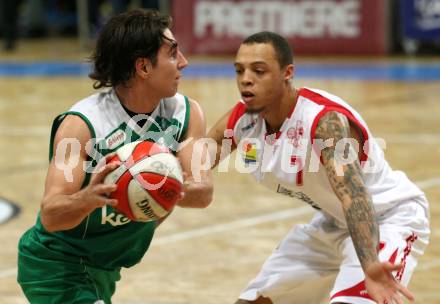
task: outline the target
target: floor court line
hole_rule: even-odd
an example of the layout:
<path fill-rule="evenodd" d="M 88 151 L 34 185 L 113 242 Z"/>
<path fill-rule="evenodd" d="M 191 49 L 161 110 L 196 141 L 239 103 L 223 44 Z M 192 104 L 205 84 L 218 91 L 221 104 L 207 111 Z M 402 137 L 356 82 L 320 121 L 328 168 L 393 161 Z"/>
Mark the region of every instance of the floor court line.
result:
<path fill-rule="evenodd" d="M 13 136 L 49 136 L 50 134 L 51 129 L 49 127 L 39 126 L 31 126 L 33 127 L 25 126 L 0 126 L 0 135 Z"/>
<path fill-rule="evenodd" d="M 222 224 L 210 226 L 172 234 L 166 236 L 158 237 L 153 240 L 152 246 L 158 246 L 193 238 L 205 236 L 217 233 L 220 233 L 235 229 L 253 226 L 272 221 L 293 218 L 311 213 L 314 210 L 308 206 L 305 206 L 294 209 L 290 209 L 279 211 L 264 215 L 250 218 L 243 219 Z M 426 189 L 440 185 L 440 177 L 433 178 L 417 182 L 415 183 L 422 189 Z M 436 259 L 418 266 L 424 271 L 440 266 L 440 259 Z M 12 268 L 0 271 L 0 279 L 7 278 L 16 274 L 18 268 Z"/>
<path fill-rule="evenodd" d="M 417 271 L 427 271 L 440 266 L 440 259 L 432 259 L 434 260 L 427 261 L 423 263 L 419 263 L 421 264 L 417 267 Z"/>
<path fill-rule="evenodd" d="M 264 223 L 291 218 L 312 213 L 313 209 L 308 206 L 304 206 L 298 208 L 279 211 L 260 216 L 233 221 L 232 222 L 195 229 L 156 238 L 152 243 L 152 246 L 163 245 L 175 242 L 209 235 L 247 227 L 254 226 Z"/>
<path fill-rule="evenodd" d="M 421 181 L 416 183 L 422 190 L 437 186 L 438 185 L 440 185 L 440 177 L 436 177 L 434 178 L 433 178 Z"/>
<path fill-rule="evenodd" d="M 387 143 L 396 144 L 427 144 L 440 145 L 440 135 L 432 133 L 426 133 L 412 134 L 409 133 L 405 134 L 381 134 L 375 138 L 383 138 Z"/>
<path fill-rule="evenodd" d="M 16 275 L 17 272 L 17 268 L 10 268 L 12 269 L 8 269 L 0 271 L 0 279 L 5 278 Z"/>

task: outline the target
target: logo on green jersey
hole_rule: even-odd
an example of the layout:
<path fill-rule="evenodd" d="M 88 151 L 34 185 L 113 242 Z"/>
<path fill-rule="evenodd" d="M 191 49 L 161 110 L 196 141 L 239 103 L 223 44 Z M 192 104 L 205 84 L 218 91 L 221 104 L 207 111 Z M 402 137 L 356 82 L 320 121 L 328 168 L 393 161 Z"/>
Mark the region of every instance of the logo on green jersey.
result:
<path fill-rule="evenodd" d="M 113 227 L 124 225 L 130 223 L 131 221 L 130 219 L 121 214 L 113 212 L 108 213 L 107 215 L 107 207 L 105 204 L 101 209 L 102 218 L 101 219 L 101 224 L 104 225 L 108 223 L 112 226 L 115 226 Z"/>

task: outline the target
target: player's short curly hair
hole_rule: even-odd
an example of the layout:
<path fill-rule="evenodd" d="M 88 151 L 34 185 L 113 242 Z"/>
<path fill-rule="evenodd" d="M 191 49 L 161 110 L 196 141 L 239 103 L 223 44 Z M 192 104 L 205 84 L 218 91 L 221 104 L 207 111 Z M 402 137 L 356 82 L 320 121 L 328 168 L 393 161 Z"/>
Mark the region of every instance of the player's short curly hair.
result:
<path fill-rule="evenodd" d="M 113 87 L 121 84 L 125 84 L 135 73 L 135 63 L 138 58 L 148 58 L 154 66 L 157 61 L 157 54 L 165 39 L 164 32 L 166 29 L 171 27 L 172 21 L 171 17 L 152 10 L 135 9 L 112 17 L 102 29 L 97 40 L 95 49 L 90 59 L 93 64 L 93 70 L 88 76 L 95 81 L 93 88 L 98 89 L 104 87 Z"/>
<path fill-rule="evenodd" d="M 273 47 L 275 51 L 277 56 L 277 60 L 281 68 L 283 68 L 288 65 L 293 63 L 293 52 L 287 40 L 283 37 L 273 32 L 266 31 L 262 31 L 254 34 L 246 38 L 242 43 L 243 44 L 266 43 L 270 43 Z"/>

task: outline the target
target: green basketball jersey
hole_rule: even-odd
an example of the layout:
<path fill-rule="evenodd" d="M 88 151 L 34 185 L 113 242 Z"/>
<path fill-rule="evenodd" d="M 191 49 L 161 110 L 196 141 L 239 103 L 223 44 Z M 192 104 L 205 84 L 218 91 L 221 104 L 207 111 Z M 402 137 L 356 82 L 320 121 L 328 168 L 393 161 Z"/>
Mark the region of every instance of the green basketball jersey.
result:
<path fill-rule="evenodd" d="M 95 210 L 76 227 L 69 230 L 52 233 L 47 232 L 41 224 L 39 214 L 35 226 L 30 229 L 22 238 L 20 242 L 20 252 L 30 252 L 34 255 L 67 261 L 109 270 L 121 267 L 129 267 L 139 262 L 149 247 L 156 226 L 156 222 L 133 222 L 110 206 L 105 206 Z M 186 97 L 178 94 L 172 97 L 161 100 L 159 105 L 151 114 L 142 128 L 136 123 L 136 119 L 143 119 L 147 117 L 141 114 L 131 118 L 123 108 L 114 90 L 111 90 L 93 95 L 77 103 L 67 112 L 56 117 L 52 126 L 50 150 L 50 158 L 52 158 L 54 136 L 60 124 L 67 115 L 76 115 L 82 118 L 88 125 L 92 136 L 93 151 L 85 168 L 89 173 L 96 164 L 96 160 L 115 150 L 125 144 L 138 140 L 148 140 L 160 143 L 175 151 L 179 142 L 183 140 L 189 120 L 189 103 Z M 91 175 L 87 172 L 83 187 L 87 184 Z M 33 242 L 39 242 L 39 247 L 31 246 Z"/>

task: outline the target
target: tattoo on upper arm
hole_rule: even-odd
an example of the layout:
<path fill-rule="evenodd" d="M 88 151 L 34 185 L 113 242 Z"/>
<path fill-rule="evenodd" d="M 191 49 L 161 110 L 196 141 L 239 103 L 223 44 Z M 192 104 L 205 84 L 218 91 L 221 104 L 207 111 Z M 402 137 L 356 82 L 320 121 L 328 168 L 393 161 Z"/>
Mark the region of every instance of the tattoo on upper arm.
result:
<path fill-rule="evenodd" d="M 350 137 L 350 127 L 347 118 L 341 114 L 334 112 L 329 112 L 320 119 L 316 131 L 316 138 L 324 141 L 333 137 L 333 145 L 329 147 L 324 148 L 322 152 L 322 159 L 331 185 L 336 195 L 340 199 L 350 234 L 359 259 L 363 267 L 372 262 L 377 260 L 377 248 L 379 240 L 379 232 L 377 223 L 374 216 L 374 209 L 370 195 L 365 187 L 363 174 L 359 162 L 355 161 L 342 165 L 343 175 L 337 174 L 336 166 L 338 165 L 337 160 L 342 158 L 335 156 L 335 147 L 337 142 L 342 139 Z M 353 153 L 357 153 L 353 148 L 349 146 L 344 157 Z"/>

